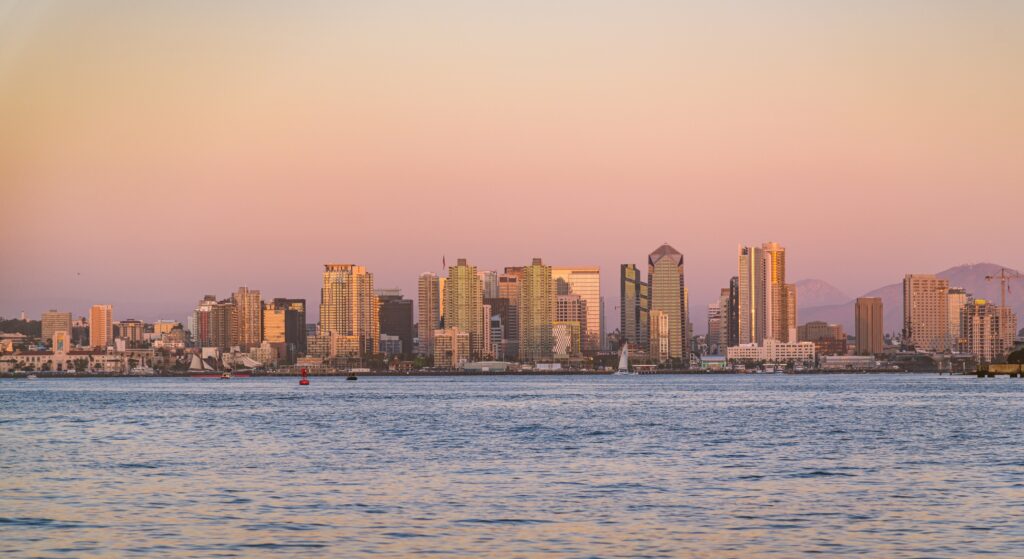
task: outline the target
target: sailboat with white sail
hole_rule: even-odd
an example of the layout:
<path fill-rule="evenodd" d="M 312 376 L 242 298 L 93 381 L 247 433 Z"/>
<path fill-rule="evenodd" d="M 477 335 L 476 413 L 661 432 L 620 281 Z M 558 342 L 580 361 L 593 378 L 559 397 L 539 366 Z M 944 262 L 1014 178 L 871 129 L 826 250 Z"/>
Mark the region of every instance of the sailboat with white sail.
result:
<path fill-rule="evenodd" d="M 624 343 L 621 350 L 620 349 L 618 368 L 612 375 L 637 375 L 637 372 L 630 371 L 628 361 L 628 343 Z"/>

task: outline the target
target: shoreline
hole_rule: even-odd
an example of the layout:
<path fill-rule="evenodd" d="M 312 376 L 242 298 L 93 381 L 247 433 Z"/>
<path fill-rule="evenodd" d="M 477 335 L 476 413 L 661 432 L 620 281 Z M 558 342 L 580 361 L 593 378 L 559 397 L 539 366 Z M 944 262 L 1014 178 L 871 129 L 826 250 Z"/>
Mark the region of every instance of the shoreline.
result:
<path fill-rule="evenodd" d="M 514 377 L 521 376 L 614 376 L 612 371 L 580 370 L 570 371 L 519 371 L 510 373 L 500 372 L 456 371 L 420 371 L 402 372 L 388 371 L 352 373 L 344 371 L 332 372 L 310 373 L 308 377 L 347 377 L 353 374 L 358 377 L 469 377 L 492 376 Z M 262 373 L 250 373 L 229 379 L 220 379 L 208 373 L 182 373 L 174 372 L 149 375 L 132 375 L 109 373 L 81 373 L 69 374 L 62 372 L 14 372 L 0 373 L 0 379 L 25 380 L 32 374 L 38 379 L 129 378 L 138 379 L 161 378 L 197 378 L 223 380 L 239 380 L 247 378 L 283 378 L 300 377 L 297 373 L 278 371 Z M 761 373 L 730 371 L 675 370 L 647 372 L 629 376 L 700 376 L 723 375 L 777 376 L 860 374 L 928 374 L 973 376 L 975 372 L 965 373 L 953 373 L 942 371 L 845 370 L 808 370 L 796 372 Z"/>

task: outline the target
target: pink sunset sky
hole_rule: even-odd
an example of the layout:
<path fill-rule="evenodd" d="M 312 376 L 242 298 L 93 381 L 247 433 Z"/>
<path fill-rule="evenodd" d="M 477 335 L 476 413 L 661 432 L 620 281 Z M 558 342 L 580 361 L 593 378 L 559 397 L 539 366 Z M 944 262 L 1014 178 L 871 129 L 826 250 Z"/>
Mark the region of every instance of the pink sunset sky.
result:
<path fill-rule="evenodd" d="M 323 262 L 351 262 L 367 266 L 379 287 L 398 286 L 414 298 L 417 275 L 463 256 L 485 270 L 527 263 L 535 255 L 554 265 L 600 265 L 608 331 L 618 327 L 618 267 L 622 262 L 646 266 L 646 255 L 666 240 L 684 254 L 695 327 L 701 333 L 705 306 L 736 271 L 736 245 L 776 240 L 788 249 L 788 279 L 820 278 L 855 296 L 915 272 L 935 272 L 957 264 L 988 261 L 1024 269 L 1020 214 L 1024 201 L 1024 1 L 703 2 L 645 1 L 386 2 L 0 2 L 0 316 L 57 308 L 83 316 L 92 303 L 113 303 L 116 318 L 183 319 L 205 293 L 224 297 L 241 284 L 262 290 L 264 297 L 306 297 L 315 321 Z"/>

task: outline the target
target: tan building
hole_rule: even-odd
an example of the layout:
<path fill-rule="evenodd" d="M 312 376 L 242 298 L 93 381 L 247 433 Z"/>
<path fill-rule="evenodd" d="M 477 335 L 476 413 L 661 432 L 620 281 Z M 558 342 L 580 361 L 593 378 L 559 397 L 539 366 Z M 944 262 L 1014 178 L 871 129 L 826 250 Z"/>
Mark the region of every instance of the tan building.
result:
<path fill-rule="evenodd" d="M 797 334 L 796 329 L 798 324 L 797 307 L 797 288 L 795 284 L 786 284 L 787 326 L 787 337 L 785 341 L 793 342 L 797 340 Z"/>
<path fill-rule="evenodd" d="M 860 355 L 875 355 L 884 352 L 883 307 L 882 299 L 878 297 L 861 297 L 856 300 L 855 307 L 855 319 L 856 353 Z"/>
<path fill-rule="evenodd" d="M 651 294 L 650 308 L 652 317 L 651 322 L 652 328 L 655 323 L 653 317 L 655 311 L 662 311 L 668 318 L 668 358 L 687 364 L 689 359 L 688 319 L 687 315 L 685 281 L 683 255 L 668 244 L 663 244 L 649 255 L 648 264 L 648 282 Z M 655 337 L 652 331 L 651 338 Z"/>
<path fill-rule="evenodd" d="M 235 331 L 237 338 L 232 345 L 237 345 L 244 351 L 261 345 L 262 327 L 261 322 L 263 306 L 260 290 L 251 290 L 246 287 L 240 287 L 232 296 L 235 306 L 235 313 L 234 317 L 236 322 Z"/>
<path fill-rule="evenodd" d="M 520 281 L 522 277 L 522 267 L 506 267 L 504 273 L 498 275 L 498 297 L 507 300 L 507 319 L 503 325 L 505 330 L 504 335 L 506 346 L 504 350 L 506 355 L 514 357 L 518 355 L 519 349 L 519 301 Z"/>
<path fill-rule="evenodd" d="M 90 346 L 104 348 L 113 344 L 113 324 L 112 305 L 93 305 L 90 310 L 90 318 L 89 322 L 90 334 Z"/>
<path fill-rule="evenodd" d="M 931 352 L 943 352 L 952 349 L 950 337 L 948 311 L 949 307 L 948 298 L 949 285 L 947 280 L 941 279 L 933 275 L 907 274 L 903 280 L 904 330 L 904 342 L 913 345 L 916 349 Z"/>
<path fill-rule="evenodd" d="M 815 344 L 816 355 L 845 355 L 847 351 L 847 336 L 841 324 L 832 324 L 821 321 L 812 321 L 798 327 L 797 337 L 799 342 L 811 342 Z"/>
<path fill-rule="evenodd" d="M 762 246 L 764 258 L 765 285 L 765 339 L 772 339 L 782 341 L 788 341 L 791 326 L 789 320 L 788 287 L 786 283 L 786 250 L 777 243 L 769 242 Z"/>
<path fill-rule="evenodd" d="M 373 284 L 373 276 L 364 267 L 350 264 L 326 264 L 323 274 L 323 282 L 321 292 L 320 319 L 318 330 L 319 335 L 324 336 L 331 333 L 341 336 L 354 336 L 357 340 L 360 355 L 371 355 L 377 352 L 379 347 L 379 307 Z"/>
<path fill-rule="evenodd" d="M 449 266 L 448 275 L 444 290 L 444 306 L 445 310 L 444 321 L 445 328 L 457 328 L 463 332 L 468 333 L 470 338 L 470 353 L 472 358 L 480 358 L 484 353 L 485 338 L 489 338 L 489 332 L 486 326 L 490 322 L 483 319 L 483 294 L 482 283 L 475 266 L 469 265 L 466 259 L 459 258 L 455 266 Z"/>
<path fill-rule="evenodd" d="M 1000 360 L 1013 349 L 1017 326 L 1016 316 L 1011 309 L 992 304 L 981 298 L 967 303 L 961 310 L 961 338 L 964 342 L 962 349 L 976 356 L 980 361 L 988 363 Z"/>
<path fill-rule="evenodd" d="M 592 353 L 600 352 L 601 336 L 601 310 L 600 303 L 601 295 L 600 268 L 596 266 L 582 267 L 560 267 L 554 266 L 552 270 L 552 276 L 559 294 L 569 294 L 579 296 L 584 305 L 585 317 L 580 321 L 582 329 L 582 351 Z"/>
<path fill-rule="evenodd" d="M 440 328 L 441 308 L 441 296 L 439 279 L 436 274 L 427 272 L 420 275 L 418 282 L 418 332 L 419 354 L 423 356 L 433 355 L 433 339 L 434 331 Z"/>
<path fill-rule="evenodd" d="M 962 342 L 961 335 L 961 311 L 971 298 L 964 288 L 955 287 L 948 290 L 947 296 L 950 348 L 953 349 L 959 348 Z"/>
<path fill-rule="evenodd" d="M 552 276 L 551 267 L 543 264 L 541 258 L 534 258 L 531 265 L 523 268 L 519 288 L 518 312 L 519 316 L 519 359 L 524 362 L 531 362 L 549 360 L 553 355 L 553 334 L 552 327 L 555 315 L 555 303 L 554 299 L 555 289 Z"/>
<path fill-rule="evenodd" d="M 128 319 L 115 323 L 115 337 L 133 343 L 137 343 L 143 341 L 145 326 L 141 321 L 133 319 Z"/>
<path fill-rule="evenodd" d="M 286 343 L 286 320 L 287 310 L 284 308 L 278 308 L 272 303 L 267 303 L 263 305 L 262 318 L 262 339 L 267 342 L 274 344 L 279 344 Z"/>
<path fill-rule="evenodd" d="M 456 369 L 462 368 L 469 359 L 470 355 L 470 334 L 456 327 L 436 330 L 434 334 L 434 366 L 439 368 Z"/>
<path fill-rule="evenodd" d="M 670 325 L 668 313 L 654 308 L 650 313 L 650 325 L 649 330 L 650 334 L 649 353 L 652 360 L 658 363 L 667 362 L 670 358 Z"/>
<path fill-rule="evenodd" d="M 41 336 L 43 342 L 53 342 L 54 334 L 60 330 L 69 334 L 72 332 L 72 316 L 70 312 L 59 312 L 55 310 L 50 310 L 41 314 Z"/>
<path fill-rule="evenodd" d="M 579 356 L 581 352 L 581 330 L 580 323 L 576 321 L 564 322 L 556 320 L 553 324 L 552 330 L 553 342 L 553 357 L 557 360 L 561 360 L 570 359 Z"/>
<path fill-rule="evenodd" d="M 761 344 L 764 340 L 795 341 L 797 324 L 796 285 L 786 283 L 786 249 L 777 243 L 768 242 L 759 247 L 740 247 L 738 258 L 738 342 L 742 344 L 753 343 Z"/>

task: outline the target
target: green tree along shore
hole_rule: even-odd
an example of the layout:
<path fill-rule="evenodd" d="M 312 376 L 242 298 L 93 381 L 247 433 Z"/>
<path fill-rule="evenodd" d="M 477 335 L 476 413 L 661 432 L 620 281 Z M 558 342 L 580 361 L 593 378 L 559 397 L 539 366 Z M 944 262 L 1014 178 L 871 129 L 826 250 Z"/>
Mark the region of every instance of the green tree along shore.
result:
<path fill-rule="evenodd" d="M 42 335 L 41 325 L 41 321 L 37 320 L 4 319 L 0 317 L 0 333 L 19 333 L 24 335 L 38 338 Z"/>

